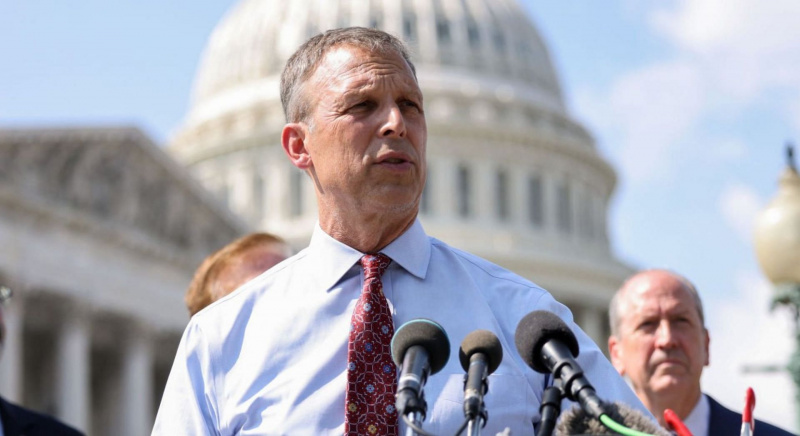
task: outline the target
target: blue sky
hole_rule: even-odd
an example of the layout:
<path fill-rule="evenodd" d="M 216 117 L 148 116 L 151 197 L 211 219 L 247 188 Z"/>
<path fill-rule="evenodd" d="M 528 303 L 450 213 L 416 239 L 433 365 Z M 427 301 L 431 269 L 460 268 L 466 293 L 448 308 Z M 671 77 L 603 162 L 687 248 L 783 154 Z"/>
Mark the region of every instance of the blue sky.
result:
<path fill-rule="evenodd" d="M 712 343 L 710 368 L 704 376 L 704 387 L 726 405 L 740 410 L 747 385 L 753 386 L 759 399 L 755 415 L 796 430 L 791 383 L 786 374 L 742 375 L 741 365 L 785 363 L 793 346 L 789 318 L 785 312 L 768 312 L 770 287 L 761 274 L 754 257 L 751 238 L 754 219 L 776 191 L 776 180 L 784 165 L 783 143 L 800 137 L 800 27 L 795 22 L 800 13 L 800 3 L 792 0 L 761 2 L 754 0 L 615 1 L 529 0 L 523 3 L 549 45 L 571 113 L 594 133 L 599 151 L 618 169 L 619 182 L 610 217 L 612 240 L 618 257 L 638 267 L 670 267 L 695 281 L 705 302 Z M 133 124 L 142 128 L 159 143 L 164 143 L 187 111 L 194 74 L 206 39 L 232 1 L 157 1 L 117 2 L 83 0 L 75 2 L 15 1 L 0 4 L 0 126 L 24 126 Z"/>
<path fill-rule="evenodd" d="M 796 430 L 791 379 L 785 374 L 743 375 L 742 365 L 786 363 L 793 344 L 788 313 L 768 311 L 771 288 L 758 269 L 752 242 L 754 219 L 776 192 L 777 176 L 784 167 L 783 146 L 787 140 L 797 140 L 800 126 L 800 30 L 790 22 L 800 13 L 798 2 L 778 1 L 764 3 L 747 0 L 693 0 L 689 1 L 627 1 L 605 2 L 540 1 L 525 3 L 551 48 L 573 114 L 595 133 L 599 150 L 616 165 L 621 179 L 611 214 L 612 239 L 620 256 L 640 267 L 668 267 L 684 274 L 696 283 L 704 300 L 711 337 L 711 366 L 703 375 L 704 388 L 727 406 L 741 410 L 746 386 L 753 386 L 759 399 L 756 415 Z"/>

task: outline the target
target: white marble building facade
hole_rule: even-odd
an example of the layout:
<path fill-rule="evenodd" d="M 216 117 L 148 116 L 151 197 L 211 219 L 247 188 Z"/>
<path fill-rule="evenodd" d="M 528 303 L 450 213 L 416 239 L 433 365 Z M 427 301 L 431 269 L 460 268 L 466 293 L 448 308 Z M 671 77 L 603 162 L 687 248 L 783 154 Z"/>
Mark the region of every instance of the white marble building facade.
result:
<path fill-rule="evenodd" d="M 284 121 L 278 93 L 279 74 L 285 60 L 303 40 L 326 28 L 353 25 L 380 27 L 409 41 L 424 95 L 428 127 L 428 178 L 420 217 L 429 234 L 502 265 L 542 285 L 572 309 L 579 324 L 605 349 L 608 300 L 632 269 L 614 258 L 607 233 L 608 206 L 617 180 L 613 168 L 598 154 L 591 135 L 568 114 L 547 48 L 515 0 L 242 0 L 222 19 L 209 40 L 197 75 L 191 110 L 168 148 L 177 163 L 138 130 L 125 128 L 0 130 L 0 284 L 13 288 L 16 296 L 4 310 L 8 332 L 0 364 L 0 395 L 26 406 L 53 414 L 92 435 L 148 435 L 180 334 L 188 319 L 182 296 L 196 267 L 205 255 L 251 229 L 263 229 L 281 235 L 299 249 L 307 243 L 317 215 L 313 189 L 306 175 L 290 166 L 278 142 Z"/>
<path fill-rule="evenodd" d="M 159 148 L 136 129 L 104 129 L 0 130 L 0 283 L 15 291 L 12 300 L 3 309 L 6 332 L 0 367 L 0 392 L 5 399 L 54 415 L 91 435 L 148 435 L 181 333 L 189 318 L 182 297 L 196 266 L 205 255 L 246 231 L 246 226 L 214 200 Z"/>

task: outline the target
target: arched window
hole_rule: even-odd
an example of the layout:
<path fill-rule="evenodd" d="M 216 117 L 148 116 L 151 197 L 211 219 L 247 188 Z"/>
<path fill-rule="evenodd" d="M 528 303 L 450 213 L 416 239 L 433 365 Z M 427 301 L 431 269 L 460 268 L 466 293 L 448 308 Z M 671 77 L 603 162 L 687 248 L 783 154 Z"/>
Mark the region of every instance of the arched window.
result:
<path fill-rule="evenodd" d="M 509 186 L 507 173 L 504 170 L 500 169 L 496 172 L 495 183 L 495 190 L 496 214 L 498 219 L 502 221 L 508 220 L 510 214 L 509 199 Z"/>
<path fill-rule="evenodd" d="M 578 209 L 579 231 L 581 235 L 587 239 L 594 239 L 594 234 L 595 226 L 593 221 L 594 207 L 593 199 L 590 192 L 586 190 L 580 197 L 580 201 L 578 205 Z"/>
<path fill-rule="evenodd" d="M 540 176 L 530 176 L 528 179 L 528 219 L 530 223 L 537 227 L 542 227 L 544 223 L 543 194 L 542 180 Z"/>
<path fill-rule="evenodd" d="M 472 207 L 470 199 L 471 185 L 471 175 L 468 167 L 462 164 L 457 168 L 457 207 L 458 215 L 462 217 L 467 217 L 471 215 L 472 211 Z"/>
<path fill-rule="evenodd" d="M 569 188 L 566 182 L 560 182 L 557 187 L 556 193 L 557 199 L 557 217 L 559 230 L 565 233 L 571 233 L 573 229 L 572 214 L 572 207 Z"/>
<path fill-rule="evenodd" d="M 501 30 L 497 29 L 493 36 L 493 40 L 496 50 L 501 53 L 505 51 L 506 46 L 506 42 L 505 37 Z"/>
<path fill-rule="evenodd" d="M 477 24 L 473 20 L 469 20 L 467 24 L 467 32 L 468 40 L 470 47 L 477 49 L 480 43 L 480 36 Z"/>
<path fill-rule="evenodd" d="M 403 34 L 405 39 L 409 41 L 414 41 L 417 37 L 417 33 L 416 18 L 414 14 L 410 12 L 406 12 L 408 13 L 404 13 L 403 24 Z"/>
<path fill-rule="evenodd" d="M 440 0 L 434 0 L 433 4 L 436 23 L 436 33 L 438 42 L 443 45 L 451 42 L 450 24 L 445 14 Z"/>
<path fill-rule="evenodd" d="M 370 9 L 369 26 L 371 28 L 378 29 L 382 27 L 383 17 L 382 2 L 378 1 L 372 1 Z"/>

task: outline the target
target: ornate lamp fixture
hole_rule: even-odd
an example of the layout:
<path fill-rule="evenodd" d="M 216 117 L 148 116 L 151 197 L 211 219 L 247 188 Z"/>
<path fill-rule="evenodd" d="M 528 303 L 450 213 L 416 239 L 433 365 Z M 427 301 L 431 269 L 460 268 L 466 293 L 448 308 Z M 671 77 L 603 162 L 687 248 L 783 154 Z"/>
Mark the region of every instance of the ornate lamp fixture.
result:
<path fill-rule="evenodd" d="M 757 258 L 764 273 L 773 284 L 775 292 L 772 304 L 773 309 L 779 306 L 788 307 L 792 312 L 795 322 L 796 347 L 787 368 L 795 382 L 796 390 L 796 404 L 800 407 L 800 180 L 794 160 L 792 145 L 787 145 L 787 166 L 780 178 L 778 193 L 761 213 L 757 219 L 754 238 Z M 800 423 L 800 408 L 797 417 Z"/>

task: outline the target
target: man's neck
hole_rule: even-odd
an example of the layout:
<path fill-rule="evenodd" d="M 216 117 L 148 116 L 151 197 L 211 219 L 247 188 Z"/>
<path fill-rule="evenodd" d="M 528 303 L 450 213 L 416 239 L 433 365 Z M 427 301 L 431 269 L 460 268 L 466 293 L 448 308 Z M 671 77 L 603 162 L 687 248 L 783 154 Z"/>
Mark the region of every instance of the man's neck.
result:
<path fill-rule="evenodd" d="M 657 419 L 662 426 L 666 425 L 664 418 L 664 410 L 669 409 L 673 410 L 681 420 L 685 420 L 694 408 L 699 400 L 702 394 L 698 386 L 697 389 L 684 390 L 676 389 L 666 392 L 658 392 L 660 393 L 651 392 L 646 395 L 637 394 L 647 408 Z"/>
<path fill-rule="evenodd" d="M 416 218 L 416 210 L 411 214 L 399 214 L 387 216 L 382 214 L 333 214 L 320 212 L 319 219 L 322 230 L 338 241 L 364 253 L 375 253 L 387 246 L 412 226 Z"/>

